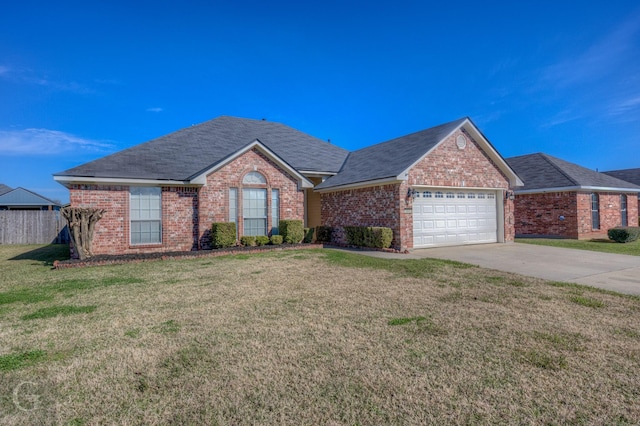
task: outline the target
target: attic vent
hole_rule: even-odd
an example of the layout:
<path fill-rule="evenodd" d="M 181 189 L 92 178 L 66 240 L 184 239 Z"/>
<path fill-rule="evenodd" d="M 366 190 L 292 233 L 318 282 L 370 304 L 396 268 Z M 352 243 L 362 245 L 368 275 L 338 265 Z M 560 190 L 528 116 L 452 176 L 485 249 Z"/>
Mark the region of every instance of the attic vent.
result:
<path fill-rule="evenodd" d="M 460 148 L 461 150 L 465 148 L 467 144 L 467 140 L 465 136 L 463 135 L 458 135 L 456 139 L 456 144 L 459 150 Z"/>

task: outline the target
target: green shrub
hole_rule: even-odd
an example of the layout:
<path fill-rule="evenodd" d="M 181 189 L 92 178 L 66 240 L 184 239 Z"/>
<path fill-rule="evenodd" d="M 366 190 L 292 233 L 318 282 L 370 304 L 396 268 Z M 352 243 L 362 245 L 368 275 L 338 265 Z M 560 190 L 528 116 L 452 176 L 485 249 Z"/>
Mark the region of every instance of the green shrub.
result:
<path fill-rule="evenodd" d="M 234 246 L 236 243 L 236 224 L 232 222 L 216 222 L 212 224 L 211 234 L 212 244 L 213 248 L 222 248 Z"/>
<path fill-rule="evenodd" d="M 291 244 L 298 243 L 302 242 L 304 235 L 303 220 L 279 220 L 279 233 L 283 236 L 284 242 Z"/>
<path fill-rule="evenodd" d="M 390 228 L 382 227 L 344 226 L 346 240 L 349 245 L 353 245 L 361 247 L 384 248 L 389 248 L 393 239 L 393 233 Z"/>
<path fill-rule="evenodd" d="M 640 227 L 617 227 L 608 230 L 608 235 L 609 239 L 619 243 L 624 243 L 636 241 L 640 236 Z"/>
<path fill-rule="evenodd" d="M 316 241 L 319 242 L 331 242 L 332 238 L 333 230 L 333 228 L 328 226 L 318 226 L 316 229 Z"/>
<path fill-rule="evenodd" d="M 381 248 L 390 248 L 393 238 L 393 232 L 391 228 L 381 227 L 371 227 L 367 229 L 367 236 L 366 240 L 370 245 L 370 247 Z"/>
<path fill-rule="evenodd" d="M 256 245 L 259 246 L 267 245 L 268 244 L 270 240 L 268 236 L 256 236 L 255 239 Z"/>
<path fill-rule="evenodd" d="M 270 239 L 272 245 L 280 245 L 283 243 L 283 239 L 282 235 L 272 235 Z"/>
<path fill-rule="evenodd" d="M 304 236 L 303 241 L 305 243 L 311 243 L 313 240 L 314 233 L 315 229 L 313 228 L 304 228 L 303 232 Z"/>
<path fill-rule="evenodd" d="M 241 244 L 244 246 L 254 246 L 256 243 L 256 237 L 254 236 L 242 236 L 240 239 Z"/>

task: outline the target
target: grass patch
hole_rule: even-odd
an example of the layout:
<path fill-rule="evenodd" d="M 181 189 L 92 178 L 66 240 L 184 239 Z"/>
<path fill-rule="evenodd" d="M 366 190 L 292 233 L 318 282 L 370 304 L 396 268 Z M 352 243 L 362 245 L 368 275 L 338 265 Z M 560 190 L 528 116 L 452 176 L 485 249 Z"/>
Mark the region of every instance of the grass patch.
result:
<path fill-rule="evenodd" d="M 591 308 L 601 308 L 607 306 L 604 302 L 597 299 L 592 298 L 583 296 L 576 295 L 576 296 L 569 297 L 571 301 L 579 305 Z"/>
<path fill-rule="evenodd" d="M 414 322 L 418 324 L 422 321 L 426 320 L 426 317 L 420 316 L 416 317 L 402 318 L 395 318 L 391 319 L 388 321 L 388 325 L 394 326 L 407 324 L 410 323 Z"/>
<path fill-rule="evenodd" d="M 449 262 L 377 259 L 354 253 L 334 254 L 329 250 L 313 250 L 133 264 L 52 271 L 50 267 L 32 259 L 9 260 L 20 255 L 16 248 L 0 246 L 0 294 L 23 292 L 20 301 L 0 305 L 0 342 L 5 344 L 0 384 L 0 424 L 73 424 L 239 424 L 574 424 L 579 423 L 640 424 L 638 360 L 640 355 L 639 299 L 577 285 L 548 284 L 543 280 Z M 99 314 L 58 316 L 54 320 L 20 321 L 21 317 L 45 307 L 57 312 L 61 306 L 100 306 Z M 12 399 L 15 387 L 29 381 L 22 399 L 38 395 L 38 410 L 18 411 Z M 572 301 L 571 297 L 588 297 L 605 303 L 606 309 L 588 309 Z M 25 303 L 34 295 L 47 296 L 36 305 Z"/>
<path fill-rule="evenodd" d="M 84 313 L 90 313 L 96 311 L 97 305 L 85 306 L 61 305 L 59 306 L 51 306 L 40 309 L 30 314 L 24 315 L 20 318 L 23 320 L 27 320 L 51 318 L 58 316 L 65 316 Z"/>
<path fill-rule="evenodd" d="M 174 320 L 168 320 L 158 325 L 153 327 L 152 330 L 157 333 L 166 334 L 171 334 L 176 333 L 180 331 L 180 325 Z"/>
<path fill-rule="evenodd" d="M 604 239 L 590 240 L 556 239 L 534 238 L 516 238 L 516 242 L 530 244 L 584 250 L 627 255 L 640 256 L 640 240 L 623 244 Z"/>
<path fill-rule="evenodd" d="M 4 355 L 0 355 L 0 371 L 9 371 L 24 368 L 32 365 L 40 361 L 46 357 L 46 352 L 41 350 L 32 350 L 18 353 Z"/>
<path fill-rule="evenodd" d="M 516 352 L 516 356 L 520 361 L 541 369 L 557 371 L 567 368 L 568 364 L 565 355 L 555 355 L 539 351 L 540 350 L 527 350 L 529 351 Z"/>
<path fill-rule="evenodd" d="M 385 270 L 401 277 L 423 278 L 431 275 L 446 268 L 462 269 L 477 268 L 476 266 L 450 260 L 432 259 L 387 259 L 361 255 L 340 250 L 323 250 L 325 258 L 330 264 L 343 267 L 352 268 L 359 268 Z"/>

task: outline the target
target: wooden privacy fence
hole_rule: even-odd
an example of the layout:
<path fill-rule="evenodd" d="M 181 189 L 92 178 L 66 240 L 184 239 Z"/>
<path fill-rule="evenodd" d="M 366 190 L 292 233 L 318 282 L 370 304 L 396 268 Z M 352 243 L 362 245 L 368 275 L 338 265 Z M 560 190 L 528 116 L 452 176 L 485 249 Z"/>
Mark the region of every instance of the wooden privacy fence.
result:
<path fill-rule="evenodd" d="M 69 235 L 66 221 L 59 211 L 33 211 L 9 210 L 7 211 L 0 211 L 0 244 L 64 244 L 69 242 Z"/>

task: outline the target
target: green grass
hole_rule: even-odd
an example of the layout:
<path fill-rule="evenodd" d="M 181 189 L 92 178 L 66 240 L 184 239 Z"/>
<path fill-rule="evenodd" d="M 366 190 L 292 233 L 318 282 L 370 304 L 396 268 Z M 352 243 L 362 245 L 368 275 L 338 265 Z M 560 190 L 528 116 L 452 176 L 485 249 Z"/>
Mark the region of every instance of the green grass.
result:
<path fill-rule="evenodd" d="M 42 360 L 46 356 L 46 352 L 41 350 L 31 350 L 22 352 L 3 355 L 0 355 L 0 371 L 8 371 L 15 370 L 30 366 Z"/>
<path fill-rule="evenodd" d="M 583 296 L 573 296 L 569 298 L 573 302 L 579 305 L 592 308 L 601 308 L 607 305 L 603 302 L 597 299 L 592 298 Z"/>
<path fill-rule="evenodd" d="M 640 240 L 628 243 L 618 243 L 608 240 L 584 240 L 562 239 L 528 238 L 517 238 L 515 242 L 522 243 L 567 248 L 618 254 L 623 254 L 627 255 L 640 256 Z"/>
<path fill-rule="evenodd" d="M 388 321 L 388 325 L 394 326 L 398 325 L 402 325 L 410 323 L 415 322 L 418 324 L 422 321 L 426 320 L 426 317 L 422 316 L 416 316 L 418 317 L 398 318 L 393 318 Z"/>
<path fill-rule="evenodd" d="M 424 278 L 446 267 L 451 267 L 457 269 L 461 269 L 478 268 L 475 266 L 450 260 L 432 259 L 404 259 L 400 260 L 371 257 L 339 250 L 322 250 L 326 259 L 330 264 L 343 267 L 353 268 L 376 269 L 390 272 L 399 277 Z"/>

